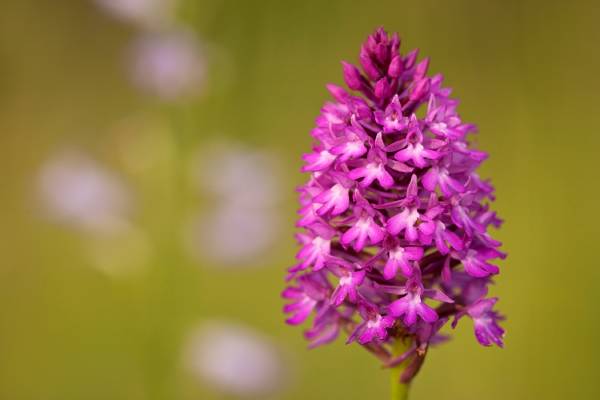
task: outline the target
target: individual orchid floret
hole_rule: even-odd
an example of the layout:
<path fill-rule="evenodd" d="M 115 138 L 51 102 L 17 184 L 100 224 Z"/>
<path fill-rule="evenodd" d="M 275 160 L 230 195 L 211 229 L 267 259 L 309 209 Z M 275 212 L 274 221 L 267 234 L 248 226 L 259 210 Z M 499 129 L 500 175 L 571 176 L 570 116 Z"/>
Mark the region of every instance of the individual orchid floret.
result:
<path fill-rule="evenodd" d="M 459 319 L 466 314 L 473 319 L 475 335 L 478 341 L 485 346 L 490 346 L 495 343 L 498 347 L 503 347 L 504 330 L 497 323 L 503 319 L 497 312 L 493 311 L 493 307 L 498 300 L 497 298 L 489 298 L 485 299 L 480 299 L 471 305 L 463 312 L 459 314 L 453 324 L 454 327 Z"/>
<path fill-rule="evenodd" d="M 342 235 L 340 242 L 344 245 L 349 245 L 353 243 L 353 249 L 359 253 L 364 248 L 367 243 L 367 238 L 371 245 L 379 243 L 384 238 L 384 230 L 370 217 L 366 216 L 358 219 L 352 227 Z"/>
<path fill-rule="evenodd" d="M 363 270 L 359 270 L 343 276 L 339 279 L 339 283 L 332 295 L 332 303 L 336 306 L 340 306 L 346 297 L 347 297 L 351 303 L 356 303 L 358 296 L 357 288 L 363 283 L 365 276 L 366 272 Z"/>
<path fill-rule="evenodd" d="M 442 222 L 438 220 L 436 223 L 435 231 L 434 234 L 436 247 L 439 252 L 443 255 L 448 254 L 451 248 L 458 251 L 463 250 L 464 244 L 460 237 L 455 233 L 446 228 L 446 225 Z"/>
<path fill-rule="evenodd" d="M 501 253 L 495 251 L 491 251 L 487 249 L 479 250 L 469 249 L 461 260 L 464 266 L 466 272 L 472 276 L 480 278 L 499 273 L 499 268 L 496 266 L 489 263 L 487 260 L 502 257 Z"/>
<path fill-rule="evenodd" d="M 434 207 L 424 212 L 419 211 L 420 203 L 417 193 L 418 193 L 416 175 L 413 175 L 407 190 L 405 201 L 402 202 L 405 206 L 402 211 L 389 218 L 386 227 L 387 231 L 394 236 L 404 231 L 404 238 L 410 242 L 414 242 L 420 239 L 423 242 L 428 242 L 430 236 L 434 233 L 435 225 L 433 218 L 437 216 L 440 211 L 439 207 Z"/>
<path fill-rule="evenodd" d="M 383 277 L 387 280 L 393 279 L 396 275 L 399 268 L 406 277 L 411 277 L 413 268 L 410 262 L 419 260 L 423 257 L 424 251 L 422 247 L 402 247 L 398 245 L 389 251 L 388 258 L 383 271 Z"/>
<path fill-rule="evenodd" d="M 360 157 L 368 151 L 363 142 L 363 141 L 354 136 L 354 138 L 350 137 L 350 139 L 332 148 L 331 151 L 332 154 L 339 156 L 340 161 L 346 161 L 351 159 L 355 159 Z"/>
<path fill-rule="evenodd" d="M 408 117 L 403 116 L 402 110 L 402 106 L 397 95 L 395 95 L 389 105 L 385 109 L 385 111 L 376 111 L 374 114 L 376 122 L 383 127 L 383 132 L 386 133 L 399 132 L 408 127 L 409 119 Z"/>
<path fill-rule="evenodd" d="M 327 150 L 322 150 L 317 152 L 308 154 L 303 157 L 308 164 L 303 168 L 303 171 L 319 171 L 327 168 L 333 163 L 336 158 L 336 156 Z"/>
<path fill-rule="evenodd" d="M 330 252 L 331 242 L 330 240 L 319 236 L 312 237 L 308 235 L 299 234 L 299 240 L 304 244 L 297 256 L 298 259 L 302 260 L 301 267 L 305 269 L 312 265 L 314 270 L 318 270 L 324 267 L 325 261 Z"/>
<path fill-rule="evenodd" d="M 364 166 L 352 170 L 348 175 L 349 178 L 356 180 L 362 179 L 359 185 L 364 187 L 369 186 L 376 180 L 384 188 L 390 188 L 394 183 L 392 176 L 387 172 L 383 163 L 379 162 L 370 162 Z"/>
<path fill-rule="evenodd" d="M 283 298 L 295 300 L 294 302 L 289 304 L 284 307 L 284 312 L 294 314 L 285 321 L 293 325 L 299 324 L 305 321 L 313 310 L 317 303 L 317 301 L 310 297 L 299 288 L 287 288 L 282 294 Z"/>
<path fill-rule="evenodd" d="M 388 335 L 387 330 L 393 326 L 395 321 L 394 317 L 390 316 L 383 316 L 377 312 L 375 308 L 370 308 L 365 305 L 360 307 L 359 311 L 364 321 L 359 325 L 349 337 L 348 342 L 349 343 L 355 340 L 364 345 L 371 342 L 376 339 L 381 340 L 385 340 Z"/>
<path fill-rule="evenodd" d="M 329 285 L 325 285 L 319 277 L 315 276 L 305 276 L 299 278 L 299 284 L 297 287 L 291 286 L 285 289 L 282 294 L 283 298 L 293 301 L 284 306 L 283 312 L 293 314 L 285 321 L 290 324 L 296 325 L 305 321 L 313 310 L 317 309 L 320 304 L 322 309 L 330 289 Z"/>
<path fill-rule="evenodd" d="M 397 318 L 404 316 L 403 321 L 406 326 L 411 326 L 416 323 L 418 315 L 423 321 L 430 323 L 434 322 L 438 319 L 438 315 L 431 307 L 424 303 L 422 298 L 424 290 L 422 283 L 415 279 L 410 279 L 403 290 L 405 295 L 399 299 L 391 303 L 388 308 L 391 315 Z"/>
<path fill-rule="evenodd" d="M 503 348 L 503 342 L 504 330 L 498 325 L 498 321 L 504 319 L 494 311 L 492 309 L 498 299 L 496 298 L 481 300 L 476 304 L 469 307 L 468 314 L 473 319 L 475 334 L 479 342 L 485 346 L 489 346 L 493 343 Z"/>
<path fill-rule="evenodd" d="M 408 328 L 416 323 L 418 317 L 425 322 L 432 323 L 438 319 L 438 315 L 435 310 L 424 302 L 424 298 L 428 297 L 442 302 L 453 303 L 453 300 L 451 299 L 441 291 L 432 289 L 425 290 L 420 275 L 419 269 L 415 269 L 413 276 L 407 280 L 405 285 L 394 293 L 404 296 L 391 303 L 388 308 L 390 314 L 396 318 L 404 316 L 403 321 Z"/>
<path fill-rule="evenodd" d="M 367 38 L 359 53 L 360 67 L 343 61 L 343 78 L 350 90 L 334 85 L 326 86 L 334 99 L 324 106 L 311 133 L 314 140 L 312 151 L 305 155 L 302 171 L 310 174 L 308 181 L 299 188 L 301 208 L 297 225 L 303 232 L 298 236 L 301 246 L 297 264 L 289 270 L 290 287 L 283 292 L 283 297 L 292 301 L 284 307 L 290 324 L 299 324 L 315 315 L 306 334 L 311 347 L 331 342 L 344 332 L 350 333 L 346 343 L 357 343 L 375 355 L 399 377 L 394 382 L 405 387 L 418 372 L 429 347 L 446 339 L 439 331 L 452 319 L 454 326 L 464 315 L 473 319 L 477 340 L 484 345 L 503 345 L 503 329 L 498 325 L 502 318 L 492 308 L 497 299 L 486 299 L 491 278 L 501 272 L 496 260 L 506 258 L 499 248 L 502 244 L 493 238 L 491 230 L 500 226 L 501 221 L 490 207 L 495 198 L 493 185 L 478 176 L 478 168 L 487 157 L 486 153 L 472 148 L 469 135 L 475 132 L 475 126 L 462 120 L 457 111 L 458 101 L 450 97 L 451 90 L 443 86 L 443 75 L 428 75 L 429 59 L 418 60 L 418 50 L 402 54 L 398 34 L 390 35 L 380 28 Z"/>
<path fill-rule="evenodd" d="M 462 193 L 466 190 L 463 184 L 450 176 L 449 171 L 445 168 L 437 165 L 432 167 L 424 174 L 422 182 L 424 187 L 429 191 L 434 192 L 438 186 L 445 196 L 450 196 L 455 193 Z"/>
<path fill-rule="evenodd" d="M 422 168 L 428 164 L 428 160 L 437 160 L 441 155 L 438 151 L 425 147 L 424 141 L 424 137 L 418 125 L 419 123 L 413 113 L 410 124 L 412 128 L 405 137 L 406 147 L 395 154 L 394 157 L 397 161 L 405 162 L 409 161 L 417 167 Z"/>
<path fill-rule="evenodd" d="M 332 186 L 332 187 L 315 197 L 314 202 L 318 205 L 317 214 L 322 215 L 329 213 L 333 216 L 341 214 L 348 209 L 350 200 L 349 199 L 349 190 L 339 183 Z"/>

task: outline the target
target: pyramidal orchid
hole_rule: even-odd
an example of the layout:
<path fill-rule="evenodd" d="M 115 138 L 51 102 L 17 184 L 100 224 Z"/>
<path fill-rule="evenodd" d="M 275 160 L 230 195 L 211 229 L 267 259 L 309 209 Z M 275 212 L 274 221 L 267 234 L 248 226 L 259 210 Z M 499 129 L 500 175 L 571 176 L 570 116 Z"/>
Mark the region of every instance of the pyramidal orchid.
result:
<path fill-rule="evenodd" d="M 304 155 L 304 172 L 311 173 L 308 182 L 299 188 L 301 206 L 297 226 L 303 231 L 297 235 L 301 246 L 297 257 L 298 263 L 289 269 L 288 286 L 282 295 L 288 302 L 284 308 L 289 325 L 301 324 L 312 316 L 312 327 L 305 333 L 311 348 L 333 341 L 343 332 L 348 343 L 355 342 L 374 354 L 392 371 L 392 398 L 406 399 L 408 386 L 422 365 L 429 347 L 446 338 L 438 332 L 451 320 L 452 328 L 465 319 L 472 319 L 476 338 L 484 347 L 493 344 L 502 347 L 504 331 L 497 322 L 503 319 L 493 308 L 498 299 L 487 297 L 488 287 L 499 270 L 493 261 L 506 257 L 499 249 L 500 243 L 490 236 L 487 228 L 499 226 L 501 222 L 488 205 L 494 198 L 492 184 L 479 178 L 476 170 L 488 154 L 471 148 L 468 138 L 476 126 L 462 121 L 457 112 L 458 101 L 450 97 L 451 90 L 442 86 L 442 75 L 428 75 L 429 59 L 418 61 L 417 50 L 401 55 L 399 35 L 389 35 L 380 27 L 362 45 L 359 57 L 361 69 L 343 62 L 344 80 L 350 91 L 334 85 L 327 86 L 334 100 L 325 104 L 311 133 L 314 143 L 312 151 Z"/>

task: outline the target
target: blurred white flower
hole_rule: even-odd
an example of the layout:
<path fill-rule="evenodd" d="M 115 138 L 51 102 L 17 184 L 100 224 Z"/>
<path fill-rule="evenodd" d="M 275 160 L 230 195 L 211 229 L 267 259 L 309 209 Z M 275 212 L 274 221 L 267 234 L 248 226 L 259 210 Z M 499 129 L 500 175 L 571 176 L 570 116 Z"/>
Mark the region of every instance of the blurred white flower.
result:
<path fill-rule="evenodd" d="M 204 56 L 196 39 L 191 33 L 183 30 L 176 31 L 144 33 L 132 43 L 130 58 L 130 72 L 132 81 L 141 89 L 146 91 L 163 99 L 172 101 L 180 97 L 199 94 L 203 89 L 206 72 L 206 65 Z"/>
<path fill-rule="evenodd" d="M 279 390 L 287 375 L 282 357 L 278 349 L 270 339 L 248 327 L 228 322 L 208 322 L 193 331 L 184 348 L 184 356 L 186 367 L 192 375 L 221 392 L 240 397 L 258 397 L 262 398 Z"/>
<path fill-rule="evenodd" d="M 118 176 L 103 167 L 85 154 L 75 151 L 66 151 L 49 160 L 43 165 L 38 178 L 38 189 L 42 205 L 47 216 L 61 223 L 68 224 L 78 229 L 94 232 L 105 233 L 111 231 L 120 231 L 127 225 L 126 218 L 129 213 L 131 205 L 131 196 L 125 185 Z"/>
<path fill-rule="evenodd" d="M 186 233 L 186 244 L 193 256 L 199 260 L 210 259 L 219 262 L 221 266 L 249 266 L 259 260 L 264 264 L 265 257 L 274 247 L 279 237 L 280 225 L 281 181 L 279 163 L 275 155 L 265 150 L 260 150 L 234 143 L 219 143 L 205 146 L 198 154 L 192 165 L 192 178 L 201 193 L 215 201 L 196 216 L 191 222 Z"/>
<path fill-rule="evenodd" d="M 221 266 L 246 266 L 263 259 L 263 255 L 269 251 L 278 237 L 279 227 L 276 213 L 271 211 L 246 209 L 227 204 L 216 207 L 213 211 L 201 213 L 194 219 L 188 227 L 186 238 L 186 245 L 193 256 L 199 260 L 210 259 L 219 262 Z"/>
<path fill-rule="evenodd" d="M 230 204 L 245 208 L 268 208 L 277 205 L 281 200 L 281 178 L 278 173 L 281 168 L 280 162 L 274 154 L 266 150 L 253 149 L 234 142 L 208 145 L 196 156 L 193 167 L 193 178 L 200 191 L 217 196 Z"/>
<path fill-rule="evenodd" d="M 59 153 L 44 164 L 39 172 L 37 188 L 39 201 L 46 217 L 56 222 L 86 233 L 84 243 L 87 254 L 93 267 L 114 278 L 120 278 L 134 274 L 146 266 L 151 255 L 152 249 L 145 232 L 130 223 L 131 203 L 131 193 L 120 178 L 81 151 L 70 150 Z"/>
<path fill-rule="evenodd" d="M 162 26 L 172 18 L 176 3 L 176 0 L 94 0 L 99 6 L 116 18 L 145 26 Z"/>

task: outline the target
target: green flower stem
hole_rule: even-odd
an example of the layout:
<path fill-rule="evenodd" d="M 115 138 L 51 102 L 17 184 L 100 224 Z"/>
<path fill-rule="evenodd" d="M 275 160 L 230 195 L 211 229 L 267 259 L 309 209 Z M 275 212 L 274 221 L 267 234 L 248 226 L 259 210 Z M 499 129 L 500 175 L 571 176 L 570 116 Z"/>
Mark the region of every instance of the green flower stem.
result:
<path fill-rule="evenodd" d="M 391 369 L 390 379 L 391 387 L 391 400 L 408 400 L 409 384 L 401 382 L 400 377 L 408 365 L 408 360 L 405 361 Z M 404 353 L 410 346 L 410 341 L 399 338 L 393 343 L 392 352 L 393 356 L 398 356 Z"/>

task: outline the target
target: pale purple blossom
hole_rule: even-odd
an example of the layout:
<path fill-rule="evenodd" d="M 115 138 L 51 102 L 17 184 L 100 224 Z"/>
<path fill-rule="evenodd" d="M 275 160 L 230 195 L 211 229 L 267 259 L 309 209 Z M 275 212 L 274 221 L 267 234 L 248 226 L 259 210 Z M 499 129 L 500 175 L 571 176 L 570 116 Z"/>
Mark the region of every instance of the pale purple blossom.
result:
<path fill-rule="evenodd" d="M 276 172 L 280 169 L 278 156 L 266 150 L 260 150 L 234 142 L 206 144 L 194 159 L 192 166 L 192 179 L 200 195 L 207 198 L 206 210 L 196 212 L 185 233 L 185 243 L 191 254 L 198 260 L 211 260 L 217 262 L 220 267 L 233 266 L 238 267 L 263 264 L 270 251 L 277 242 L 280 230 L 281 176 Z M 325 250 L 326 244 L 310 239 L 303 253 L 304 267 L 323 265 L 321 250 Z M 317 212 L 314 208 L 307 210 L 306 222 L 312 223 L 310 212 Z"/>
<path fill-rule="evenodd" d="M 174 30 L 170 31 L 144 33 L 132 43 L 130 58 L 130 73 L 132 81 L 142 90 L 168 101 L 172 101 L 182 97 L 196 95 L 202 92 L 205 83 L 206 69 L 206 60 L 200 44 L 190 32 L 183 30 Z"/>
<path fill-rule="evenodd" d="M 78 229 L 94 233 L 102 233 L 117 232 L 126 227 L 132 206 L 132 194 L 122 178 L 117 174 L 85 153 L 77 150 L 67 150 L 59 153 L 45 162 L 42 166 L 38 177 L 37 188 L 42 209 L 46 216 L 51 219 Z"/>
<path fill-rule="evenodd" d="M 334 100 L 323 107 L 311 134 L 314 138 L 313 151 L 304 156 L 303 171 L 311 173 L 308 182 L 299 188 L 301 206 L 298 225 L 303 231 L 299 236 L 302 247 L 298 255 L 300 263 L 290 268 L 287 278 L 291 285 L 282 295 L 290 301 L 284 308 L 290 324 L 298 324 L 315 315 L 307 335 L 312 346 L 331 342 L 343 331 L 351 331 L 349 342 L 357 341 L 382 359 L 388 367 L 410 359 L 403 381 L 410 381 L 420 366 L 428 346 L 444 340 L 439 331 L 451 317 L 469 316 L 474 322 L 476 338 L 483 345 L 502 344 L 503 331 L 497 323 L 501 318 L 492 308 L 497 300 L 485 298 L 491 277 L 500 272 L 495 260 L 506 257 L 499 249 L 500 243 L 491 237 L 489 227 L 499 227 L 500 221 L 489 207 L 494 198 L 492 184 L 480 179 L 476 171 L 488 155 L 471 147 L 468 136 L 476 130 L 473 124 L 463 122 L 457 112 L 458 101 L 450 97 L 451 90 L 442 86 L 442 75 L 428 75 L 429 59 L 418 61 L 417 50 L 404 55 L 399 52 L 400 38 L 379 28 L 363 45 L 359 57 L 362 71 L 349 63 L 343 62 L 344 79 L 351 92 L 331 84 L 327 86 Z M 392 359 L 389 346 L 395 340 L 408 340 L 413 344 L 405 354 Z"/>
<path fill-rule="evenodd" d="M 225 141 L 213 143 L 204 143 L 201 148 L 192 159 L 190 176 L 192 180 L 192 184 L 200 194 L 213 196 L 228 203 L 244 208 L 268 208 L 277 206 L 282 201 L 282 176 L 278 173 L 281 169 L 281 161 L 279 155 L 268 149 L 263 149 L 232 141 Z"/>
<path fill-rule="evenodd" d="M 70 149 L 57 153 L 43 164 L 38 176 L 36 198 L 44 217 L 51 221 L 82 233 L 83 245 L 91 266 L 113 278 L 123 278 L 134 275 L 146 266 L 152 254 L 152 247 L 144 230 L 136 226 L 133 221 L 133 194 L 123 178 L 117 173 L 82 151 Z"/>
<path fill-rule="evenodd" d="M 287 369 L 280 350 L 272 339 L 250 327 L 236 323 L 220 321 L 210 321 L 202 324 L 191 332 L 183 350 L 184 363 L 189 373 L 216 391 L 238 397 L 263 398 L 282 389 L 287 373 Z"/>
<path fill-rule="evenodd" d="M 276 210 L 254 211 L 247 209 L 241 209 L 229 204 L 217 205 L 206 211 L 199 212 L 190 220 L 185 232 L 185 246 L 193 257 L 201 261 L 210 260 L 217 262 L 219 266 L 224 267 L 230 266 L 235 267 L 250 266 L 260 261 L 264 261 L 262 258 L 277 240 L 280 228 Z"/>

